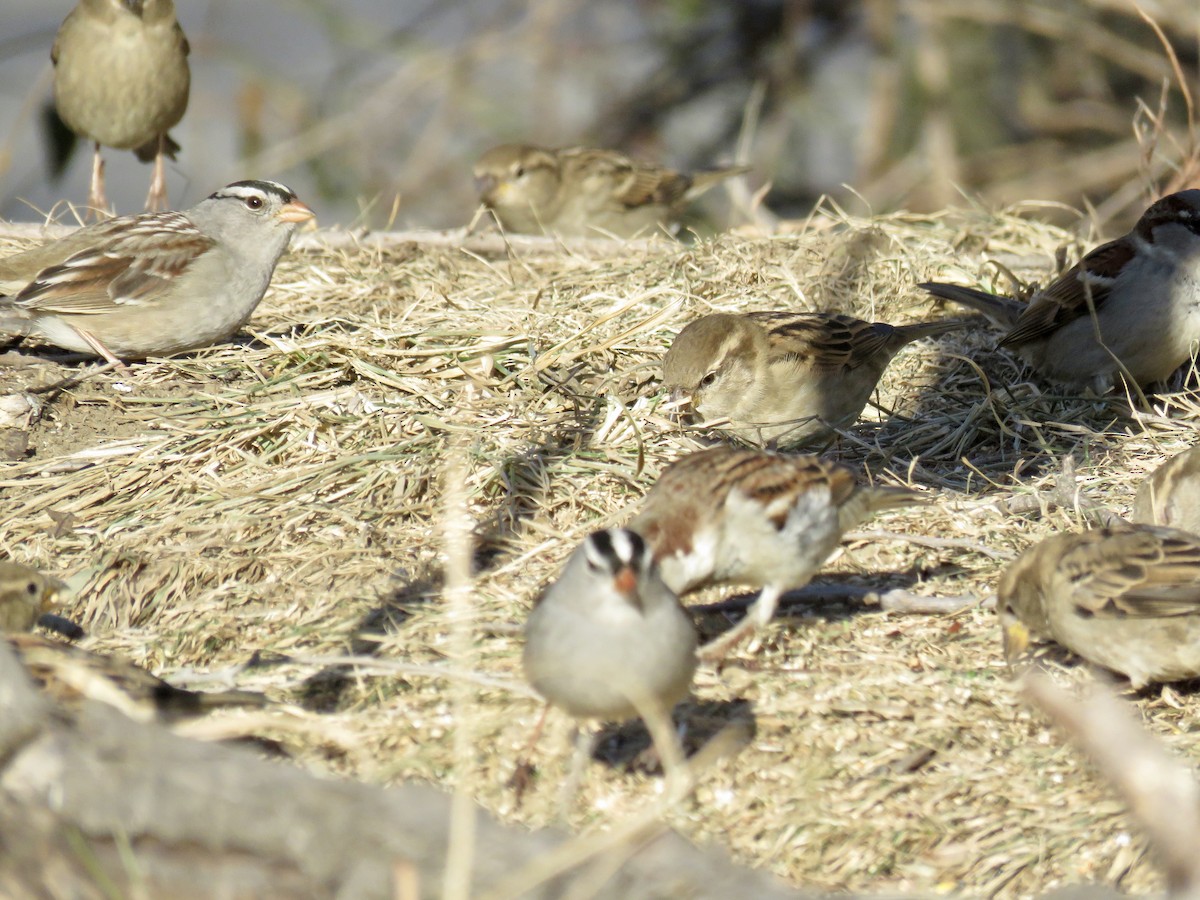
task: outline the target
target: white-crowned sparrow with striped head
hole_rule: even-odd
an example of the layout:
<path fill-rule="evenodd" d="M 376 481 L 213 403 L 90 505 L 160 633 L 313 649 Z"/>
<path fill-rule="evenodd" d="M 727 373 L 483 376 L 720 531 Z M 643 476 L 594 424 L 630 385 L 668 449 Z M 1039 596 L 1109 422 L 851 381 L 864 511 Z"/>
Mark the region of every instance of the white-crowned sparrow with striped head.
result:
<path fill-rule="evenodd" d="M 1200 446 L 1181 452 L 1164 463 L 1142 481 L 1137 493 L 1132 518 L 1135 522 L 1169 527 L 1200 534 Z"/>
<path fill-rule="evenodd" d="M 1200 536 L 1173 529 L 1142 525 L 1128 525 L 1051 536 L 1030 548 L 1003 571 L 998 587 L 998 608 L 1008 660 L 1012 662 L 1025 650 L 1031 636 L 1052 639 L 1088 661 L 1127 676 L 1135 690 L 1148 684 L 1200 677 Z"/>
<path fill-rule="evenodd" d="M 890 361 L 901 348 L 912 341 L 965 327 L 967 320 L 952 320 L 896 326 L 867 322 L 847 315 L 827 313 L 754 312 L 710 314 L 688 324 L 674 339 L 663 360 L 663 380 L 675 401 L 707 419 L 729 418 L 738 434 L 754 442 L 782 446 L 797 446 L 829 438 L 832 430 L 846 427 L 856 422 Z"/>
<path fill-rule="evenodd" d="M 1011 348 L 1040 374 L 1054 381 L 1102 392 L 1111 388 L 1127 371 L 1133 382 L 1142 386 L 1167 379 L 1190 356 L 1200 336 L 1200 190 L 1191 189 L 1169 195 L 1152 204 L 1129 233 L 1088 253 L 1082 260 L 1025 303 L 962 286 L 933 282 L 919 285 L 933 295 L 975 308 L 1009 329 L 998 345 Z"/>
<path fill-rule="evenodd" d="M 689 174 L 654 165 L 637 162 L 615 151 L 576 147 L 557 150 L 522 144 L 504 144 L 491 149 L 478 159 L 473 172 L 482 203 L 491 209 L 504 229 L 513 233 L 554 234 L 563 237 L 648 237 L 663 228 L 673 230 L 688 203 L 722 180 L 747 171 L 746 167 L 729 167 Z"/>
<path fill-rule="evenodd" d="M 36 685 L 61 705 L 73 709 L 86 699 L 105 703 L 118 709 L 134 720 L 171 722 L 200 715 L 221 707 L 262 707 L 270 702 L 259 693 L 237 690 L 199 692 L 176 687 L 129 661 L 118 656 L 96 653 L 61 641 L 28 634 L 12 634 L 5 637 Z"/>
<path fill-rule="evenodd" d="M 665 714 L 688 693 L 696 665 L 696 633 L 691 619 L 659 575 L 644 540 L 632 531 L 616 529 L 593 532 L 572 554 L 559 575 L 538 600 L 526 624 L 523 663 L 527 679 L 546 700 L 575 717 L 620 720 L 636 717 L 649 707 Z"/>
<path fill-rule="evenodd" d="M 167 132 L 179 122 L 187 108 L 190 86 L 189 45 L 177 20 L 173 0 L 81 0 L 61 24 L 51 54 L 54 65 L 54 97 L 59 116 L 71 131 L 94 142 L 93 170 L 89 206 L 98 212 L 107 212 L 101 146 L 134 150 L 143 162 L 154 159 L 154 171 L 145 207 L 151 211 L 166 208 L 166 191 L 163 158 L 179 149 Z"/>
<path fill-rule="evenodd" d="M 666 585 L 678 595 L 711 585 L 734 584 L 762 588 L 754 606 L 740 623 L 703 647 L 700 656 L 711 659 L 722 657 L 733 645 L 770 621 L 782 594 L 806 584 L 837 547 L 843 533 L 876 512 L 918 502 L 919 496 L 908 489 L 858 485 L 850 469 L 809 455 L 787 455 L 755 450 L 719 447 L 687 455 L 668 467 L 645 497 L 640 513 L 626 526 L 646 539 Z"/>
<path fill-rule="evenodd" d="M 27 566 L 3 559 L 0 563 L 0 632 L 18 632 L 31 630 L 42 615 L 50 611 L 56 605 L 60 583 Z"/>
<path fill-rule="evenodd" d="M 144 214 L 113 219 L 84 228 L 49 244 L 0 261 L 0 289 L 13 292 L 0 300 L 0 331 L 36 336 L 65 349 L 102 356 L 111 362 L 165 355 L 208 346 L 229 338 L 248 320 L 267 289 L 277 263 L 297 226 L 315 215 L 289 188 L 275 182 L 254 180 L 230 184 L 186 211 Z"/>

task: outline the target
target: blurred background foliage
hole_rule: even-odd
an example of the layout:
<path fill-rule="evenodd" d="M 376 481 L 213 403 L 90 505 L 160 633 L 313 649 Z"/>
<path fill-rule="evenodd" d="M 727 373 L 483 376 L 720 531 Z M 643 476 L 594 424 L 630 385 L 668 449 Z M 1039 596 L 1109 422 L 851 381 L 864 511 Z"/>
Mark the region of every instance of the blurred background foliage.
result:
<path fill-rule="evenodd" d="M 1099 0 L 400 0 L 176 0 L 192 48 L 193 92 L 188 114 L 174 134 L 184 148 L 170 175 L 171 202 L 183 206 L 237 177 L 263 176 L 283 179 L 319 210 L 323 224 L 445 228 L 466 224 L 475 207 L 470 165 L 480 152 L 499 141 L 524 140 L 557 146 L 581 143 L 610 147 L 685 169 L 742 160 L 753 166 L 749 190 L 768 188 L 763 206 L 777 217 L 803 217 L 824 194 L 856 211 L 933 210 L 978 199 L 989 206 L 1034 201 L 1094 207 L 1094 218 L 1110 231 L 1130 223 L 1154 192 L 1199 184 L 1186 91 L 1197 96 L 1200 3 L 1195 0 L 1142 0 Z M 60 181 L 53 181 L 41 111 L 50 94 L 48 51 L 70 1 L 6 0 L 0 48 L 0 215 L 28 220 L 64 198 L 79 202 L 86 196 L 88 154 L 77 152 Z M 150 174 L 127 153 L 108 151 L 111 190 L 121 211 L 137 210 Z"/>

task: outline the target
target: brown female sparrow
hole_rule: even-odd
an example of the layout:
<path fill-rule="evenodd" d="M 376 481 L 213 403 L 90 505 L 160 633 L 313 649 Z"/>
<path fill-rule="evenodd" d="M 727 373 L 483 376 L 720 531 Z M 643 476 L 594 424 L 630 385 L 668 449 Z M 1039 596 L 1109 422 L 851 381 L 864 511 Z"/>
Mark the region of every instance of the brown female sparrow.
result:
<path fill-rule="evenodd" d="M 43 575 L 32 568 L 13 562 L 0 560 L 0 632 L 18 632 L 31 630 L 42 615 L 48 612 L 56 605 L 60 583 L 56 580 Z"/>
<path fill-rule="evenodd" d="M 535 234 L 549 233 L 565 237 L 647 237 L 663 226 L 673 231 L 687 203 L 724 179 L 746 172 L 746 167 L 726 167 L 688 175 L 651 164 L 640 163 L 614 151 L 575 147 L 556 150 L 529 145 L 505 144 L 488 150 L 474 166 L 475 182 L 482 202 L 493 211 L 501 226 L 509 232 Z"/>
<path fill-rule="evenodd" d="M 843 534 L 876 512 L 918 502 L 918 495 L 906 489 L 858 485 L 850 469 L 809 455 L 791 456 L 755 450 L 719 447 L 688 455 L 670 465 L 647 494 L 640 511 L 627 527 L 647 540 L 666 585 L 679 596 L 702 587 L 724 584 L 750 585 L 763 589 L 749 612 L 739 624 L 700 649 L 702 658 L 718 659 L 740 640 L 770 622 L 782 593 L 805 585 L 836 548 Z"/>
<path fill-rule="evenodd" d="M 665 714 L 689 692 L 696 663 L 696 633 L 690 618 L 660 576 L 643 539 L 632 531 L 614 529 L 594 532 L 573 553 L 556 580 L 538 600 L 526 624 L 523 666 L 532 686 L 550 702 L 575 717 L 621 720 L 637 716 L 650 706 Z"/>
<path fill-rule="evenodd" d="M 1161 465 L 1143 481 L 1137 493 L 1132 515 L 1134 522 L 1169 527 L 1200 534 L 1200 445 L 1180 453 Z"/>
<path fill-rule="evenodd" d="M 99 701 L 115 707 L 135 720 L 168 722 L 201 715 L 216 708 L 234 706 L 262 707 L 270 702 L 259 693 L 236 690 L 208 692 L 198 692 L 175 687 L 133 663 L 120 657 L 92 652 L 60 641 L 29 634 L 13 635 L 5 637 L 36 685 L 62 705 L 71 708 L 76 707 L 85 699 Z"/>
<path fill-rule="evenodd" d="M 676 400 L 707 419 L 726 418 L 743 427 L 737 432 L 754 441 L 788 447 L 828 438 L 833 430 L 852 425 L 861 414 L 889 362 L 902 347 L 913 341 L 964 327 L 968 320 L 948 320 L 899 326 L 866 322 L 847 315 L 828 313 L 755 312 L 743 314 L 711 314 L 690 323 L 677 336 L 663 359 L 663 381 Z"/>
<path fill-rule="evenodd" d="M 60 25 L 51 54 L 54 70 L 54 97 L 59 116 L 71 131 L 95 143 L 89 207 L 97 211 L 107 211 L 101 145 L 134 150 L 142 162 L 155 161 L 146 209 L 157 210 L 167 206 L 163 155 L 173 158 L 179 147 L 166 132 L 180 121 L 187 107 L 190 87 L 189 45 L 177 20 L 173 0 L 81 0 Z"/>
<path fill-rule="evenodd" d="M 1110 389 L 1125 371 L 1138 386 L 1164 380 L 1191 356 L 1193 343 L 1200 338 L 1200 190 L 1186 190 L 1163 197 L 1148 208 L 1131 232 L 1094 250 L 1044 289 L 1037 292 L 1028 304 L 962 286 L 928 282 L 919 286 L 936 296 L 975 308 L 1010 329 L 998 345 L 1012 348 L 1031 366 L 1048 379 L 1101 392 Z"/>
<path fill-rule="evenodd" d="M 1086 660 L 1127 676 L 1135 690 L 1153 682 L 1167 682 L 1200 676 L 1200 537 L 1180 530 L 1143 525 L 1129 525 L 1051 536 L 1029 549 L 1003 571 L 998 588 L 998 609 L 1004 633 L 1005 651 L 1010 663 L 1025 650 L 1031 635 L 1052 639 Z"/>
<path fill-rule="evenodd" d="M 189 210 L 115 218 L 79 230 L 59 240 L 0 261 L 0 290 L 13 290 L 12 297 L 0 297 L 0 331 L 34 335 L 68 350 L 97 355 L 117 364 L 120 358 L 146 358 L 208 346 L 227 339 L 246 323 L 267 289 L 277 263 L 297 226 L 315 216 L 286 186 L 270 181 L 241 181 L 221 189 Z"/>

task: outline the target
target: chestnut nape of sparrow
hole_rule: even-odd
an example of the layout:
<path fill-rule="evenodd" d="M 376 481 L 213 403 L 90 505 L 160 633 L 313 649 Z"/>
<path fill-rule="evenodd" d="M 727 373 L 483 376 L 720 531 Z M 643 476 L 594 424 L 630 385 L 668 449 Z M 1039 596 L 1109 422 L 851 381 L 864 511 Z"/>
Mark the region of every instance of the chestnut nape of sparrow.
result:
<path fill-rule="evenodd" d="M 120 656 L 96 653 L 61 641 L 28 634 L 5 636 L 17 657 L 40 689 L 65 708 L 76 708 L 85 699 L 107 703 L 139 722 L 158 721 L 167 723 L 204 714 L 214 709 L 226 707 L 264 707 L 271 702 L 264 696 L 254 692 L 235 690 L 199 692 L 176 687 Z"/>
<path fill-rule="evenodd" d="M 11 296 L 0 295 L 0 331 L 21 335 L 33 335 L 59 347 L 101 357 L 119 366 L 122 359 L 140 359 L 209 346 L 229 338 L 247 322 L 268 288 L 276 266 L 298 225 L 315 216 L 287 187 L 271 181 L 243 181 L 226 186 L 188 210 L 115 218 L 83 228 L 49 244 L 0 260 L 0 292 L 11 292 Z"/>
<path fill-rule="evenodd" d="M 685 456 L 668 467 L 645 497 L 640 513 L 626 526 L 646 539 L 666 585 L 678 595 L 707 586 L 729 584 L 761 588 L 761 594 L 741 622 L 700 649 L 702 659 L 720 659 L 740 640 L 765 626 L 772 618 L 781 595 L 806 584 L 837 547 L 843 534 L 878 511 L 918 503 L 920 496 L 908 489 L 858 485 L 850 469 L 809 455 L 785 455 L 755 450 L 719 447 Z"/>
<path fill-rule="evenodd" d="M 623 720 L 640 715 L 649 707 L 665 715 L 688 693 L 696 665 L 696 633 L 690 617 L 660 576 L 645 542 L 636 534 L 621 528 L 594 532 L 571 555 L 560 574 L 538 600 L 525 626 L 524 671 L 530 683 L 546 700 L 577 718 Z"/>
<path fill-rule="evenodd" d="M 688 203 L 719 182 L 749 170 L 745 166 L 728 167 L 687 174 L 651 164 L 637 162 L 615 151 L 576 147 L 556 150 L 521 144 L 506 144 L 489 149 L 475 164 L 474 175 L 481 202 L 493 212 L 504 230 L 515 233 L 552 234 L 562 237 L 647 237 L 663 228 L 673 232 Z"/>
<path fill-rule="evenodd" d="M 1194 533 L 1200 533 L 1200 446 L 1182 452 L 1163 463 L 1142 482 L 1137 493 L 1131 518 L 1134 522 L 1175 528 Z"/>
<path fill-rule="evenodd" d="M 1200 677 L 1200 537 L 1180 530 L 1143 525 L 1127 525 L 1052 536 L 1031 547 L 1005 569 L 998 585 L 998 608 L 1007 657 L 1011 665 L 1023 652 L 1032 636 L 1052 639 L 1087 661 L 1127 676 L 1134 690 L 1152 684 Z"/>
<path fill-rule="evenodd" d="M 663 359 L 663 381 L 675 400 L 707 419 L 729 418 L 738 434 L 753 442 L 781 446 L 801 446 L 830 438 L 834 429 L 843 429 L 857 421 L 888 364 L 901 348 L 912 341 L 965 327 L 971 321 L 959 319 L 897 326 L 867 322 L 847 315 L 828 313 L 753 312 L 744 314 L 711 314 L 689 323 L 676 337 Z"/>
<path fill-rule="evenodd" d="M 1200 189 L 1171 194 L 1152 204 L 1129 233 L 1097 248 L 1025 304 L 968 287 L 934 282 L 919 285 L 933 295 L 979 310 L 1008 329 L 998 346 L 1012 348 L 1029 366 L 1048 379 L 1074 387 L 1089 387 L 1100 394 L 1127 376 L 1139 387 L 1165 380 L 1191 356 L 1193 343 L 1200 339 Z"/>
<path fill-rule="evenodd" d="M 29 631 L 43 614 L 51 611 L 56 606 L 60 584 L 56 579 L 50 578 L 27 566 L 6 560 L 0 560 L 0 631 L 6 633 Z"/>
<path fill-rule="evenodd" d="M 94 143 L 93 171 L 88 206 L 97 213 L 107 213 L 101 145 L 134 151 L 142 162 L 155 161 L 146 207 L 149 211 L 166 208 L 166 188 L 163 156 L 174 157 L 179 148 L 167 132 L 181 120 L 187 108 L 190 86 L 189 45 L 177 20 L 173 0 L 81 0 L 59 27 L 51 54 L 54 70 L 54 97 L 59 116 L 71 131 Z"/>

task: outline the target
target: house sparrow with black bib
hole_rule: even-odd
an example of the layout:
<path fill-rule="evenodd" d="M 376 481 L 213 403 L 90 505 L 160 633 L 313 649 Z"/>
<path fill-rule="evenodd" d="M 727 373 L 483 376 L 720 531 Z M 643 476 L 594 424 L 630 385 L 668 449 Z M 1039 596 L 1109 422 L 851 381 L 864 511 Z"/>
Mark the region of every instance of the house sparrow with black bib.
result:
<path fill-rule="evenodd" d="M 721 181 L 748 170 L 744 167 L 728 167 L 690 174 L 636 161 L 614 151 L 576 147 L 557 150 L 522 144 L 505 144 L 488 150 L 475 164 L 474 175 L 481 202 L 493 212 L 504 230 L 515 233 L 552 234 L 562 237 L 648 237 L 663 228 L 673 231 L 688 203 Z"/>
<path fill-rule="evenodd" d="M 849 468 L 812 456 L 779 454 L 755 450 L 718 447 L 686 456 L 669 466 L 646 495 L 640 511 L 627 527 L 644 538 L 668 588 L 679 595 L 708 586 L 725 584 L 758 587 L 762 591 L 743 621 L 700 649 L 702 659 L 719 659 L 740 640 L 771 621 L 781 595 L 806 584 L 837 547 L 843 534 L 878 511 L 918 503 L 920 496 L 907 489 L 859 485 Z"/>
<path fill-rule="evenodd" d="M 240 181 L 221 189 L 188 210 L 116 218 L 83 228 L 51 243 L 0 260 L 0 288 L 11 296 L 0 296 L 0 331 L 37 337 L 68 350 L 100 356 L 113 363 L 206 347 L 227 339 L 247 322 L 268 288 L 277 263 L 297 227 L 315 216 L 287 187 L 272 181 Z"/>
<path fill-rule="evenodd" d="M 966 327 L 968 320 L 948 320 L 899 326 L 867 322 L 847 315 L 830 313 L 755 312 L 710 314 L 690 323 L 675 337 L 663 360 L 663 380 L 675 402 L 708 419 L 728 418 L 738 434 L 753 442 L 779 446 L 797 446 L 827 439 L 835 432 L 856 422 L 890 361 L 909 342 Z"/>
<path fill-rule="evenodd" d="M 1049 638 L 1090 662 L 1127 676 L 1135 690 L 1150 684 L 1200 677 L 1200 536 L 1169 528 L 1141 525 L 1127 525 L 1052 536 L 1031 547 L 1005 569 L 998 584 L 998 607 L 1007 657 L 1011 664 L 1023 653 L 1032 637 Z"/>
<path fill-rule="evenodd" d="M 968 287 L 934 282 L 919 285 L 931 294 L 978 310 L 1009 329 L 998 345 L 1012 349 L 1038 373 L 1053 381 L 1102 393 L 1127 376 L 1139 387 L 1165 380 L 1191 356 L 1200 335 L 1200 190 L 1192 189 L 1168 195 L 1152 204 L 1129 233 L 1095 249 L 1025 304 Z"/>

